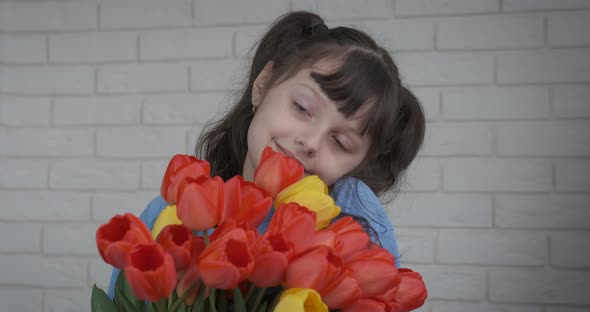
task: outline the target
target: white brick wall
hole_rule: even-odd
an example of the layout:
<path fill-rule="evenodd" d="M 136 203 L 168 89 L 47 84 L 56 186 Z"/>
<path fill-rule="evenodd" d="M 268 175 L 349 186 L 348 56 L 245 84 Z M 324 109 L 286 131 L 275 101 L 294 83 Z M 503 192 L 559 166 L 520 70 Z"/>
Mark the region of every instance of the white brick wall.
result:
<path fill-rule="evenodd" d="M 590 0 L 396 0 L 346 1 L 310 0 L 250 1 L 224 0 L 140 0 L 31 1 L 0 0 L 0 237 L 17 239 L 0 239 L 0 301 L 6 311 L 88 311 L 91 285 L 107 286 L 111 270 L 98 256 L 94 244 L 95 228 L 114 214 L 129 211 L 138 215 L 158 192 L 167 160 L 174 153 L 191 153 L 202 125 L 229 105 L 232 91 L 240 85 L 249 48 L 273 19 L 291 9 L 309 9 L 321 12 L 329 26 L 354 25 L 369 32 L 392 53 L 406 82 L 422 101 L 428 123 L 424 149 L 404 180 L 401 194 L 385 206 L 396 229 L 404 265 L 422 272 L 431 296 L 420 312 L 582 312 L 590 308 L 590 129 Z"/>

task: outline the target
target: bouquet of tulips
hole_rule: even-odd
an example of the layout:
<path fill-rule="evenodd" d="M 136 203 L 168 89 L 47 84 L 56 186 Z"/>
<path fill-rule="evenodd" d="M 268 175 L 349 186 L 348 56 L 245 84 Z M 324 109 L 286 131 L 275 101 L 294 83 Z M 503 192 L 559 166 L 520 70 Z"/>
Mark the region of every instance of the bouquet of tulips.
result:
<path fill-rule="evenodd" d="M 371 241 L 361 225 L 348 216 L 332 221 L 341 211 L 329 195 L 327 186 L 316 176 L 303 177 L 303 168 L 298 162 L 266 147 L 252 182 L 246 182 L 240 175 L 224 181 L 218 176 L 210 177 L 210 164 L 193 156 L 177 155 L 171 159 L 162 182 L 161 195 L 169 205 L 161 212 L 151 232 L 142 221 L 132 214 L 117 215 L 97 229 L 96 240 L 99 252 L 104 261 L 121 270 L 116 284 L 114 303 L 95 285 L 92 294 L 92 311 L 330 311 L 409 311 L 420 307 L 426 299 L 426 289 L 420 274 L 407 269 L 396 269 L 392 254 Z M 265 232 L 260 234 L 257 229 L 271 210 L 276 209 Z"/>

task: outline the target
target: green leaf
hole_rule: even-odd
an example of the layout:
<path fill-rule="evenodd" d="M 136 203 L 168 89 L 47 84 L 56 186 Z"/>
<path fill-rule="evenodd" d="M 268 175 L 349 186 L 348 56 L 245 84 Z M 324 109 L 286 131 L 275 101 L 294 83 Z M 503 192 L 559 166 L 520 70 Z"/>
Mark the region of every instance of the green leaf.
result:
<path fill-rule="evenodd" d="M 234 311 L 237 312 L 246 312 L 246 305 L 244 299 L 244 298 L 239 287 L 235 287 L 237 288 L 234 288 Z"/>
<path fill-rule="evenodd" d="M 202 285 L 200 289 L 194 304 L 193 303 L 192 311 L 190 312 L 200 312 L 204 311 L 203 307 L 205 302 L 205 295 L 207 287 L 204 286 L 206 285 Z"/>
<path fill-rule="evenodd" d="M 265 312 L 267 308 L 268 302 L 266 299 L 265 302 L 264 300 L 257 312 Z"/>
<path fill-rule="evenodd" d="M 228 309 L 228 302 L 225 290 L 219 290 L 219 296 L 217 300 L 218 306 L 218 311 L 227 311 Z"/>
<path fill-rule="evenodd" d="M 136 298 L 129 285 L 125 277 L 124 272 L 120 272 L 116 282 L 115 289 L 115 302 L 120 311 L 124 312 L 127 311 L 145 311 L 145 302 Z"/>
<path fill-rule="evenodd" d="M 118 309 L 108 296 L 102 289 L 98 288 L 95 283 L 93 286 L 91 298 L 91 312 L 118 312 Z"/>

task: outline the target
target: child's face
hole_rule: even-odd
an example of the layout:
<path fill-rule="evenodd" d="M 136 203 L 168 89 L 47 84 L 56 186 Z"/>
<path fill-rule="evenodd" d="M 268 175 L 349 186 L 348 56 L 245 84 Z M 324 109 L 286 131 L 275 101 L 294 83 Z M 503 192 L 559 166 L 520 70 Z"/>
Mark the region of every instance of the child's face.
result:
<path fill-rule="evenodd" d="M 272 88 L 265 91 L 264 95 L 260 101 L 249 128 L 247 137 L 248 149 L 244 165 L 243 175 L 245 179 L 252 180 L 254 171 L 259 162 L 262 151 L 267 146 L 271 146 L 274 150 L 295 158 L 304 166 L 307 175 L 318 175 L 326 184 L 330 185 L 356 168 L 366 156 L 369 148 L 369 137 L 360 135 L 360 129 L 362 121 L 361 115 L 365 106 L 348 118 L 338 111 L 336 104 L 327 97 L 310 75 L 312 68 L 304 68 L 295 75 Z M 328 68 L 320 62 L 313 67 L 313 71 L 321 73 Z"/>

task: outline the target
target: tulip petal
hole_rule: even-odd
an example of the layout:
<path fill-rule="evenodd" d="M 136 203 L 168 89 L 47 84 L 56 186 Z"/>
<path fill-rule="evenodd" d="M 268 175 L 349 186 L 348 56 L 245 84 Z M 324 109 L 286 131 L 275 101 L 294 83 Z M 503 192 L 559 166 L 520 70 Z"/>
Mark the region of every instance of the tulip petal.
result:
<path fill-rule="evenodd" d="M 230 263 L 223 261 L 202 261 L 199 264 L 199 269 L 201 273 L 201 276 L 205 284 L 210 288 L 227 289 L 231 289 L 235 287 L 239 282 L 240 274 L 237 268 Z"/>

